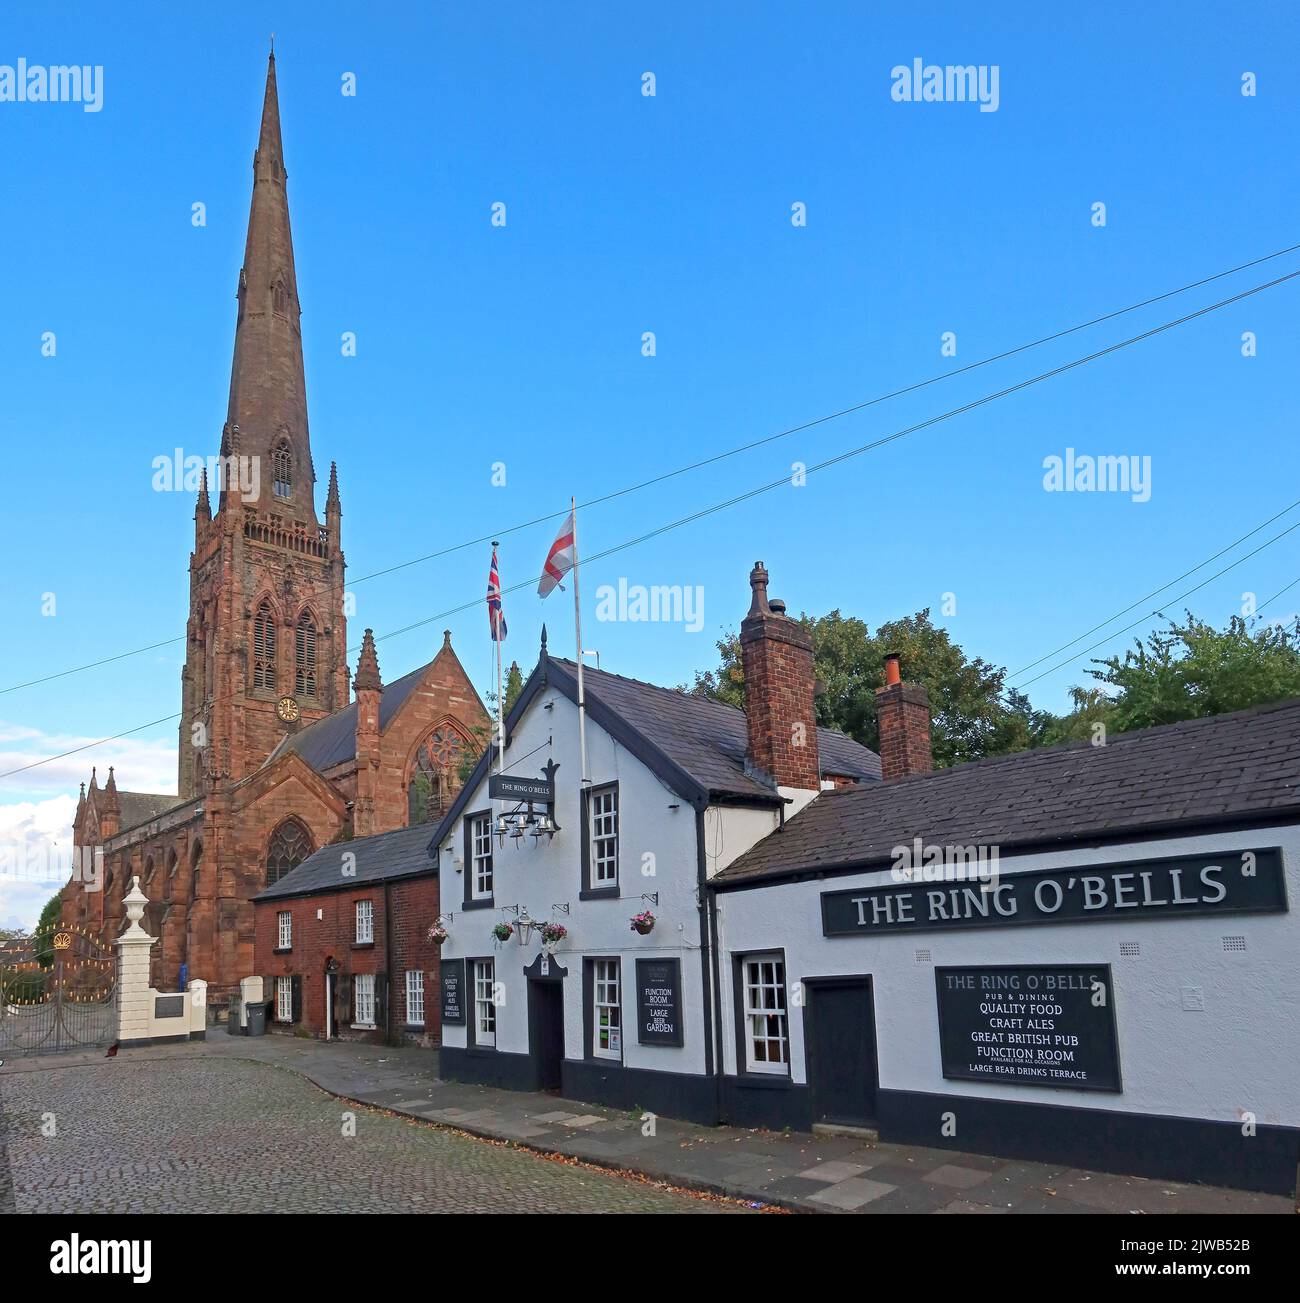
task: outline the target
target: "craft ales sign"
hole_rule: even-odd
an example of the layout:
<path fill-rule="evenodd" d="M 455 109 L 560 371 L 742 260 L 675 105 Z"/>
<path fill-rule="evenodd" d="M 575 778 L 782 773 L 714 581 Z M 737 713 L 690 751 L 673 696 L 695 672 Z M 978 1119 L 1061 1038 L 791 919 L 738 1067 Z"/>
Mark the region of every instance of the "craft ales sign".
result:
<path fill-rule="evenodd" d="M 992 874 L 986 879 L 924 881 L 920 870 L 916 882 L 821 893 L 824 936 L 836 936 L 959 928 L 1159 918 L 1177 916 L 1286 911 L 1287 906 L 1280 848 L 1271 848 L 1204 856 L 1192 856 L 1010 874 Z"/>
<path fill-rule="evenodd" d="M 454 960 L 444 959 L 440 964 L 442 1008 L 441 1020 L 445 1024 L 462 1024 L 465 1020 L 465 1011 L 463 1001 L 463 992 L 465 973 L 465 961 L 461 959 Z"/>
<path fill-rule="evenodd" d="M 1109 964 L 994 967 L 940 967 L 935 970 L 943 1074 L 944 1078 L 1115 1092 L 1121 1089 Z"/>

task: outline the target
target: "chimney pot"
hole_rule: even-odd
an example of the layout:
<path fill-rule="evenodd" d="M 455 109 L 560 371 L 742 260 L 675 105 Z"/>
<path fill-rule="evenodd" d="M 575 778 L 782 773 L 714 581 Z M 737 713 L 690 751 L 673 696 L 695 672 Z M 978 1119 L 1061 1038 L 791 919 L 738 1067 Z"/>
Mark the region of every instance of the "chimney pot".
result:
<path fill-rule="evenodd" d="M 899 654 L 895 652 L 886 653 L 885 662 L 885 677 L 886 685 L 892 686 L 901 683 L 901 677 L 899 663 Z"/>

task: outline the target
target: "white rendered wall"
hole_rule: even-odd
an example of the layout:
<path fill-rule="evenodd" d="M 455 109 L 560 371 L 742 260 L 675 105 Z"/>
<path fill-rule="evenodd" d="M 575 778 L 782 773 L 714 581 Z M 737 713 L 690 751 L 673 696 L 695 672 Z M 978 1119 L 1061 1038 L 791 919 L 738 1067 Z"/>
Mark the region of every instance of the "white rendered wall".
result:
<path fill-rule="evenodd" d="M 728 1074 L 737 1071 L 730 954 L 784 948 L 787 983 L 814 976 L 868 974 L 873 977 L 880 1088 L 1228 1121 L 1249 1110 L 1261 1124 L 1300 1125 L 1300 915 L 1300 829 L 1289 827 L 1088 848 L 1001 859 L 1002 877 L 1029 871 L 1281 846 L 1290 913 L 1234 914 L 921 932 L 892 936 L 823 937 L 820 893 L 893 883 L 887 871 L 717 894 L 721 955 L 724 1065 Z M 934 970 L 938 965 L 1111 964 L 1122 1089 L 1120 1094 L 944 1079 L 942 1075 Z M 790 1024 L 792 1080 L 806 1082 L 802 1012 L 792 1006 Z M 1183 988 L 1199 988 L 1203 1010 L 1184 1009 Z M 1224 951 L 1223 936 L 1245 936 L 1245 951 Z M 1120 942 L 1140 942 L 1140 957 L 1120 956 Z M 917 962 L 916 951 L 929 950 L 929 962 Z"/>

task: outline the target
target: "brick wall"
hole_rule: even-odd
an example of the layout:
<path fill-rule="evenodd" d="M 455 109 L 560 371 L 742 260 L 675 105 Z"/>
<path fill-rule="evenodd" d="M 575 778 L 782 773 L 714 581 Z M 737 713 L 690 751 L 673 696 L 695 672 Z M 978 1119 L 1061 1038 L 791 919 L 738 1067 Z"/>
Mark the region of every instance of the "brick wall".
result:
<path fill-rule="evenodd" d="M 889 684 L 876 690 L 879 733 L 879 749 L 883 780 L 889 781 L 913 774 L 930 773 L 933 768 L 930 705 L 926 689 L 919 684 L 899 682 Z"/>
<path fill-rule="evenodd" d="M 269 1031 L 302 1032 L 322 1038 L 325 1034 L 326 964 L 333 959 L 338 965 L 336 981 L 337 1036 L 342 1039 L 384 1042 L 384 1028 L 364 1029 L 353 1026 L 352 978 L 362 973 L 388 979 L 376 984 L 386 1003 L 387 1024 L 393 1038 L 434 1045 L 440 1041 L 438 948 L 426 939 L 427 930 L 438 916 L 438 880 L 434 873 L 397 882 L 362 884 L 354 888 L 255 903 L 255 972 L 263 976 L 268 1000 L 276 994 L 275 979 L 281 976 L 299 977 L 301 1013 L 297 1024 L 269 1023 Z M 422 1029 L 409 1025 L 405 975 L 408 970 L 423 972 L 424 1022 Z M 355 942 L 356 904 L 369 899 L 373 909 L 373 944 Z M 288 910 L 292 919 L 292 946 L 288 952 L 278 950 L 278 914 Z M 341 1007 L 344 992 L 347 997 L 346 1015 Z"/>

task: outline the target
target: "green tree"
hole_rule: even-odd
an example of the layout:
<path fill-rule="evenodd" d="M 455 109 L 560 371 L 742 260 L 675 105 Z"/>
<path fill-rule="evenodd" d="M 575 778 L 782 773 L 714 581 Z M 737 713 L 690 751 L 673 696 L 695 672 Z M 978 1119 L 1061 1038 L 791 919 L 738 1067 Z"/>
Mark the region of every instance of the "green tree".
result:
<path fill-rule="evenodd" d="M 517 662 L 512 662 L 508 671 L 505 688 L 505 707 L 507 716 L 521 694 L 524 686 L 521 670 Z"/>
<path fill-rule="evenodd" d="M 50 968 L 53 964 L 53 934 L 61 921 L 62 897 L 60 888 L 47 902 L 41 912 L 33 935 L 36 940 L 35 959 L 44 968 Z"/>
<path fill-rule="evenodd" d="M 1076 690 L 1075 710 L 1063 722 L 1066 728 L 1079 714 L 1095 713 L 1117 732 L 1231 712 L 1300 695 L 1300 618 L 1287 627 L 1232 617 L 1226 627 L 1220 630 L 1187 612 L 1184 623 L 1173 621 L 1118 656 L 1095 660 L 1088 673 L 1105 687 L 1087 692 Z"/>
<path fill-rule="evenodd" d="M 879 741 L 875 691 L 884 681 L 885 654 L 898 652 L 905 679 L 925 685 L 932 705 L 932 740 L 936 767 L 943 767 L 991 755 L 1005 754 L 1041 743 L 1052 720 L 1048 713 L 1034 710 L 1023 693 L 1004 693 L 1006 671 L 982 659 L 968 657 L 943 628 L 933 625 L 928 608 L 911 616 L 885 623 L 872 633 L 864 622 L 835 610 L 822 617 L 799 616 L 813 638 L 815 676 L 822 687 L 816 700 L 818 724 L 838 729 L 876 751 Z M 733 631 L 717 643 L 721 662 L 717 669 L 697 673 L 688 691 L 743 707 L 744 687 L 738 637 Z"/>

